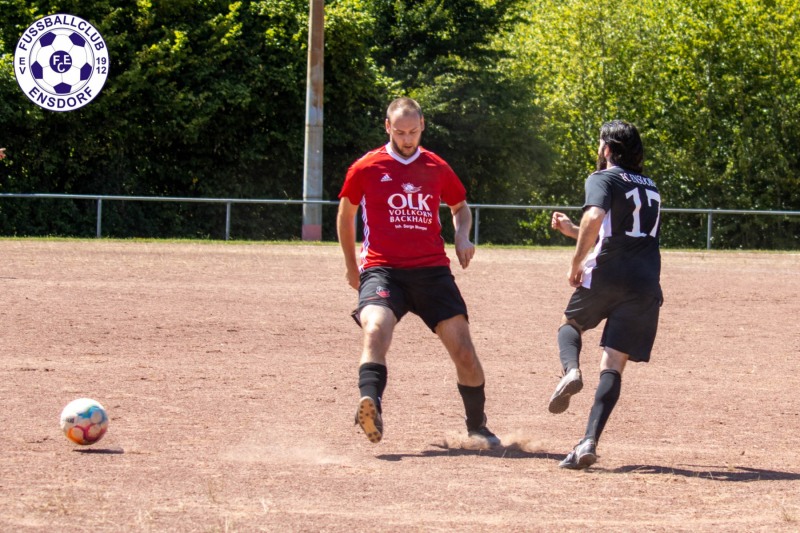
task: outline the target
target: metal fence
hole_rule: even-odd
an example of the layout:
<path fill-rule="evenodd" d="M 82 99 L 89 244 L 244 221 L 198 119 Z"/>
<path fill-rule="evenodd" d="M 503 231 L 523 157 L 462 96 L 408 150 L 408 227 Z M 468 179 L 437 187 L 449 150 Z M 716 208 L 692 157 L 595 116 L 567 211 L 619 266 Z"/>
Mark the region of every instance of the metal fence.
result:
<path fill-rule="evenodd" d="M 743 210 L 730 209 L 670 208 L 662 208 L 661 212 L 700 214 L 705 214 L 707 219 L 706 249 L 711 249 L 712 238 L 713 220 L 713 215 L 759 215 L 782 216 L 800 216 L 800 211 Z M 560 211 L 571 210 L 581 211 L 583 207 L 570 206 L 566 207 L 562 206 L 524 206 L 514 205 L 470 204 L 474 211 L 474 243 L 478 244 L 478 230 L 480 223 L 480 209 L 512 209 L 535 210 L 556 210 Z"/>
<path fill-rule="evenodd" d="M 124 201 L 195 203 L 224 204 L 226 208 L 224 236 L 225 240 L 230 240 L 231 213 L 233 204 L 262 204 L 295 205 L 313 204 L 326 205 L 338 205 L 339 201 L 321 200 L 299 200 L 208 198 L 182 197 L 90 195 L 36 193 L 0 193 L 0 198 L 23 198 L 91 200 L 96 201 L 96 238 L 102 238 L 102 224 L 103 202 Z M 707 219 L 706 247 L 711 250 L 713 223 L 713 215 L 757 215 L 780 216 L 800 216 L 800 211 L 741 210 L 731 209 L 704 209 L 662 208 L 663 212 L 698 214 L 705 214 Z M 473 211 L 473 241 L 476 246 L 479 242 L 480 222 L 480 212 L 487 209 L 514 210 L 580 211 L 583 207 L 571 206 L 528 205 L 478 204 L 469 204 Z"/>

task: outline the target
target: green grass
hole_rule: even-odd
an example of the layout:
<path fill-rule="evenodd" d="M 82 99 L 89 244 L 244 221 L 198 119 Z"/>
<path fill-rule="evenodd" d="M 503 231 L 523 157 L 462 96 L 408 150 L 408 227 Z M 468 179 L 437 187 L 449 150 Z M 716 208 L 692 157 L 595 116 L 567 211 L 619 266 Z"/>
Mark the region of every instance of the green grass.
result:
<path fill-rule="evenodd" d="M 274 240 L 269 241 L 255 240 L 241 240 L 231 239 L 227 241 L 221 239 L 179 238 L 123 238 L 103 237 L 99 238 L 89 237 L 37 236 L 0 236 L 0 241 L 74 242 L 119 242 L 169 244 L 197 244 L 220 245 L 292 245 L 315 246 L 339 246 L 337 241 Z M 662 253 L 678 252 L 687 253 L 702 253 L 725 254 L 748 253 L 775 254 L 796 254 L 800 252 L 796 250 L 732 249 L 676 248 L 661 247 Z M 544 245 L 502 244 L 482 243 L 476 247 L 480 249 L 537 250 L 572 250 L 575 246 L 567 245 Z M 447 242 L 445 246 L 449 249 L 453 247 L 453 243 Z"/>

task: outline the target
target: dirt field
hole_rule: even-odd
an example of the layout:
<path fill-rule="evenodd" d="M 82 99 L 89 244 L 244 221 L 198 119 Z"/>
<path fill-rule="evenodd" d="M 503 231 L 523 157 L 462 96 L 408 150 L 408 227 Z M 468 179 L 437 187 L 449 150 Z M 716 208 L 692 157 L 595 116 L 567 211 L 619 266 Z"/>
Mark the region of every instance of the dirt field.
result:
<path fill-rule="evenodd" d="M 599 331 L 586 336 L 582 359 L 586 386 L 564 415 L 551 415 L 545 407 L 559 376 L 555 332 L 570 291 L 565 278 L 570 250 L 479 249 L 471 268 L 454 272 L 470 309 L 473 337 L 486 371 L 489 425 L 505 443 L 493 452 L 460 447 L 464 426 L 452 365 L 435 336 L 413 315 L 399 323 L 390 357 L 389 385 L 384 400 L 385 439 L 373 446 L 353 424 L 361 333 L 348 315 L 356 295 L 346 284 L 338 246 L 129 242 L 0 240 L 0 315 L 3 327 L 0 386 L 4 440 L 0 466 L 0 531 L 560 531 L 585 529 L 611 531 L 800 531 L 800 254 L 665 252 L 662 280 L 666 298 L 652 362 L 626 368 L 621 398 L 599 445 L 599 463 L 585 472 L 561 471 L 556 465 L 583 434 L 598 377 Z M 106 405 L 112 423 L 104 439 L 92 447 L 73 446 L 61 433 L 57 419 L 66 402 L 87 395 Z"/>

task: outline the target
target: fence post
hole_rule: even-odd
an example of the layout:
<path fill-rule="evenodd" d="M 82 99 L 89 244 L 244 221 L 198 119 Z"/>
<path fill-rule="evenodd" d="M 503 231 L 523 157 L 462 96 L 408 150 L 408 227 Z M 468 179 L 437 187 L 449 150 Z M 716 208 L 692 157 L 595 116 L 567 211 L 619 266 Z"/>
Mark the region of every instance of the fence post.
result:
<path fill-rule="evenodd" d="M 101 238 L 102 232 L 102 198 L 97 198 L 97 207 L 96 230 L 96 238 Z"/>
<path fill-rule="evenodd" d="M 712 229 L 712 212 L 710 211 L 708 212 L 707 221 L 707 249 L 709 250 L 711 249 Z"/>
<path fill-rule="evenodd" d="M 230 231 L 231 209 L 232 202 L 226 202 L 226 210 L 225 233 L 225 241 L 229 241 Z"/>

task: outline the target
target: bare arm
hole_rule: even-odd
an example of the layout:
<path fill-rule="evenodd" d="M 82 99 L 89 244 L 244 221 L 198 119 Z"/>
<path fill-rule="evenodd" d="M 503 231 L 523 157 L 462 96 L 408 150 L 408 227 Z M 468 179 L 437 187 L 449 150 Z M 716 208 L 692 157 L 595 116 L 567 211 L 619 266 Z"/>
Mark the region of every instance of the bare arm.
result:
<path fill-rule="evenodd" d="M 456 254 L 462 269 L 466 269 L 475 253 L 475 247 L 469 238 L 469 234 L 472 224 L 472 216 L 471 211 L 465 200 L 455 205 L 450 206 L 455 231 L 455 235 L 454 239 L 455 243 Z"/>
<path fill-rule="evenodd" d="M 606 211 L 596 206 L 592 206 L 586 209 L 582 217 L 578 231 L 576 247 L 568 277 L 570 285 L 577 288 L 582 284 L 584 264 L 587 256 L 594 246 L 598 237 Z"/>
<path fill-rule="evenodd" d="M 579 227 L 573 223 L 569 217 L 565 214 L 560 212 L 554 212 L 552 216 L 551 223 L 551 228 L 559 231 L 566 236 L 577 240 Z"/>
<path fill-rule="evenodd" d="M 337 218 L 337 231 L 339 242 L 343 252 L 346 268 L 346 278 L 349 285 L 355 289 L 359 288 L 360 282 L 358 264 L 355 247 L 356 232 L 355 217 L 359 206 L 351 203 L 348 198 L 343 197 L 340 202 Z"/>

